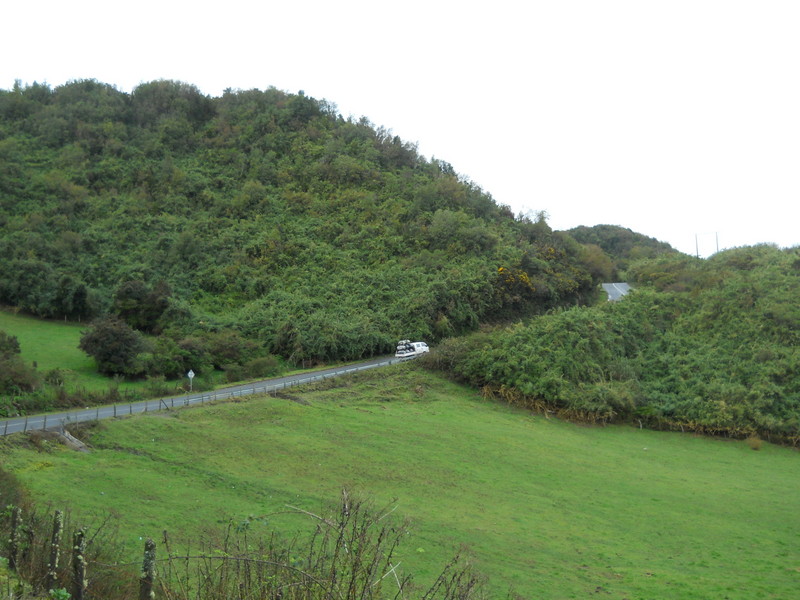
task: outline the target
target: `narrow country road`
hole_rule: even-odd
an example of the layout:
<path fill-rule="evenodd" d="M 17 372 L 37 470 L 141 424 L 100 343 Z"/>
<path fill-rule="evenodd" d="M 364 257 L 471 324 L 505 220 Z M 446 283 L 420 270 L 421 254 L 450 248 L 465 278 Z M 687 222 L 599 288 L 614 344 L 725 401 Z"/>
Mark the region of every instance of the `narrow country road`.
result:
<path fill-rule="evenodd" d="M 619 300 L 623 296 L 627 294 L 631 289 L 628 283 L 623 283 L 619 282 L 617 283 L 603 283 L 602 286 L 605 292 L 607 293 L 609 302 Z"/>
<path fill-rule="evenodd" d="M 272 392 L 290 387 L 378 367 L 394 364 L 401 361 L 392 357 L 382 357 L 338 367 L 237 385 L 216 390 L 122 404 L 108 405 L 62 412 L 58 412 L 5 419 L 0 419 L 0 435 L 36 430 L 52 430 L 59 429 L 66 424 L 118 417 L 198 404 L 233 397 Z"/>

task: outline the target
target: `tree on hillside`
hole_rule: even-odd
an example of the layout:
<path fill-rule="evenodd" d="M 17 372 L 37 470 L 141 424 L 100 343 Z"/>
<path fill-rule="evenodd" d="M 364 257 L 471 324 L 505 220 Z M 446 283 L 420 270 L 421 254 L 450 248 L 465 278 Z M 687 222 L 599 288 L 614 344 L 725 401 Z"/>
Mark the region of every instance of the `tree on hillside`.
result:
<path fill-rule="evenodd" d="M 146 344 L 143 336 L 116 317 L 109 316 L 94 323 L 92 327 L 81 336 L 79 348 L 95 359 L 98 369 L 101 373 L 112 375 L 121 374 L 137 374 L 135 370 L 136 358 L 139 353 L 146 350 Z"/>
<path fill-rule="evenodd" d="M 33 391 L 38 385 L 39 377 L 35 370 L 24 363 L 20 357 L 20 347 L 17 337 L 0 330 L 0 393 L 5 394 Z"/>
<path fill-rule="evenodd" d="M 20 346 L 17 337 L 6 333 L 5 331 L 0 331 L 0 358 L 7 358 L 11 356 L 18 355 L 20 352 Z"/>
<path fill-rule="evenodd" d="M 616 280 L 616 269 L 612 260 L 603 250 L 601 247 L 595 244 L 584 244 L 583 249 L 582 261 L 595 281 L 608 282 Z"/>
<path fill-rule="evenodd" d="M 159 319 L 168 307 L 171 291 L 167 283 L 162 281 L 158 283 L 151 289 L 143 282 L 139 280 L 133 280 L 122 283 L 117 289 L 114 296 L 113 310 L 120 318 L 133 328 L 147 332 L 157 332 Z"/>
<path fill-rule="evenodd" d="M 57 282 L 52 267 L 47 263 L 34 259 L 16 259 L 0 262 L 0 302 L 16 306 L 29 313 L 39 316 L 50 317 L 53 313 L 53 302 Z"/>
<path fill-rule="evenodd" d="M 78 318 L 78 319 L 92 316 L 95 310 L 92 304 L 88 288 L 84 283 L 69 275 L 63 275 L 59 281 L 54 300 L 54 313 L 60 313 L 67 317 Z"/>

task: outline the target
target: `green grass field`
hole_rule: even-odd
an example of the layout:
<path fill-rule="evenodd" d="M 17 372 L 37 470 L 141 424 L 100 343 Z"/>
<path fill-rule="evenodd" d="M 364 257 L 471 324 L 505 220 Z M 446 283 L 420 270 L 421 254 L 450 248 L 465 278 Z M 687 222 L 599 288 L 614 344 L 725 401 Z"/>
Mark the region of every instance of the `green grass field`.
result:
<path fill-rule="evenodd" d="M 103 391 L 116 384 L 121 391 L 137 389 L 144 386 L 144 382 L 116 381 L 97 372 L 94 360 L 78 348 L 81 335 L 88 325 L 65 322 L 50 321 L 6 311 L 0 311 L 0 330 L 17 337 L 20 345 L 21 356 L 27 364 L 35 363 L 39 371 L 45 373 L 56 368 L 68 370 L 67 385 L 73 388 L 84 388 L 90 391 Z"/>
<path fill-rule="evenodd" d="M 620 427 L 591 428 L 560 422 L 484 400 L 471 391 L 404 364 L 328 381 L 327 385 L 293 392 L 308 405 L 285 398 L 261 398 L 108 422 L 93 433 L 91 454 L 75 453 L 58 446 L 45 453 L 4 443 L 0 453 L 4 468 L 15 473 L 38 501 L 71 506 L 87 515 L 113 511 L 132 550 L 140 553 L 141 538 L 169 531 L 173 538 L 191 539 L 209 528 L 281 511 L 289 504 L 316 512 L 334 506 L 343 485 L 380 505 L 397 506 L 392 516 L 412 520 L 412 534 L 400 549 L 401 566 L 421 583 L 430 580 L 459 547 L 467 546 L 477 568 L 487 576 L 494 597 L 503 597 L 511 588 L 523 598 L 729 599 L 794 598 L 800 586 L 800 457 L 796 451 L 767 444 L 755 452 L 744 443 Z M 272 527 L 286 533 L 310 524 L 295 517 L 273 516 L 256 531 Z"/>
<path fill-rule="evenodd" d="M 78 349 L 80 335 L 87 326 L 68 322 L 49 321 L 5 311 L 0 311 L 0 330 L 16 336 L 20 344 L 21 355 L 27 363 L 35 362 L 40 370 L 45 371 L 57 368 L 69 369 L 77 373 L 86 374 L 95 370 L 93 359 Z"/>

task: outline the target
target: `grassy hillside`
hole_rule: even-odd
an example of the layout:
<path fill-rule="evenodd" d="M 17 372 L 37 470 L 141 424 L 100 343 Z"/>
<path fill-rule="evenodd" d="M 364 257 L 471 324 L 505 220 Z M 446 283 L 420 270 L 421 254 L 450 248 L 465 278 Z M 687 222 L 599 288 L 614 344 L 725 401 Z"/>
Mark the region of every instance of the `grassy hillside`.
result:
<path fill-rule="evenodd" d="M 86 328 L 86 324 L 47 321 L 22 314 L 17 314 L 7 311 L 0 311 L 0 329 L 16 337 L 20 343 L 21 357 L 27 362 L 36 363 L 38 369 L 45 370 L 60 368 L 93 375 L 100 379 L 94 367 L 93 360 L 78 349 L 81 332 Z"/>
<path fill-rule="evenodd" d="M 472 391 L 404 365 L 331 381 L 290 398 L 261 398 L 103 424 L 91 435 L 92 453 L 80 454 L 46 444 L 40 450 L 4 444 L 2 467 L 14 473 L 38 501 L 75 507 L 88 515 L 113 511 L 133 552 L 139 554 L 142 536 L 159 536 L 162 528 L 185 540 L 210 527 L 249 520 L 252 533 L 276 527 L 288 533 L 298 528 L 298 521 L 279 516 L 259 517 L 284 510 L 287 504 L 318 512 L 335 502 L 342 485 L 397 509 L 392 516 L 413 520 L 413 534 L 400 549 L 402 565 L 422 582 L 430 579 L 459 546 L 468 545 L 477 567 L 489 577 L 495 598 L 512 588 L 524 598 L 582 598 L 597 595 L 619 598 L 721 599 L 790 598 L 800 584 L 796 507 L 800 501 L 800 464 L 794 451 L 765 443 L 757 453 L 743 443 L 622 427 L 585 428 L 481 399 Z"/>

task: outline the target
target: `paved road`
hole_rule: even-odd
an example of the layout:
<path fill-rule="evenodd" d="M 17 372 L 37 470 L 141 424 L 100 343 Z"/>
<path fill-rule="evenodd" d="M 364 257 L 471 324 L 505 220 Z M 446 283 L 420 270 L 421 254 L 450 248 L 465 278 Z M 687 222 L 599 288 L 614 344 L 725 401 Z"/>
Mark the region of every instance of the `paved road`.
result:
<path fill-rule="evenodd" d="M 294 386 L 396 363 L 400 361 L 392 357 L 382 357 L 343 366 L 233 386 L 212 391 L 143 401 L 133 403 L 102 406 L 65 412 L 51 413 L 6 419 L 0 419 L 0 435 L 4 435 L 33 430 L 60 429 L 64 424 L 96 420 L 150 412 L 208 402 L 232 397 L 271 392 Z"/>
<path fill-rule="evenodd" d="M 608 301 L 614 301 L 619 299 L 623 296 L 627 294 L 631 289 L 628 283 L 603 283 L 602 286 L 606 292 L 608 296 Z"/>

